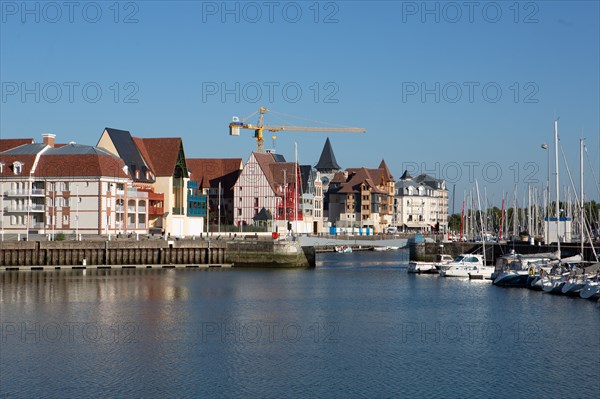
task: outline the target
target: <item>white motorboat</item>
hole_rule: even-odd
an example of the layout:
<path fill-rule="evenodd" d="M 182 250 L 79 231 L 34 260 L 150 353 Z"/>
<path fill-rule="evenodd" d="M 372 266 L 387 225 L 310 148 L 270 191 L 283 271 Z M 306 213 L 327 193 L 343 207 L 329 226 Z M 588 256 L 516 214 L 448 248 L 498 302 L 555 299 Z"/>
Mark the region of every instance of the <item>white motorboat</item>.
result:
<path fill-rule="evenodd" d="M 389 251 L 401 249 L 400 248 L 399 246 L 376 246 L 372 248 L 375 251 Z"/>
<path fill-rule="evenodd" d="M 482 266 L 480 267 L 476 267 L 476 269 L 472 271 L 468 272 L 468 277 L 471 279 L 481 280 L 485 279 L 487 280 L 491 280 L 491 277 L 494 272 L 495 268 L 492 266 Z"/>
<path fill-rule="evenodd" d="M 435 262 L 422 262 L 414 261 L 410 262 L 407 271 L 409 273 L 416 273 L 429 274 L 438 273 L 437 265 L 444 265 L 449 263 L 453 261 L 453 258 L 449 255 L 443 254 L 441 255 L 437 255 Z"/>
<path fill-rule="evenodd" d="M 352 253 L 352 249 L 351 247 L 346 245 L 341 245 L 343 246 L 337 246 L 335 247 L 335 251 L 338 253 Z"/>
<path fill-rule="evenodd" d="M 441 277 L 469 277 L 469 272 L 476 272 L 480 269 L 485 267 L 483 256 L 478 254 L 468 254 L 464 255 L 461 255 L 451 262 L 441 267 L 439 272 Z M 493 271 L 491 267 L 490 276 Z"/>

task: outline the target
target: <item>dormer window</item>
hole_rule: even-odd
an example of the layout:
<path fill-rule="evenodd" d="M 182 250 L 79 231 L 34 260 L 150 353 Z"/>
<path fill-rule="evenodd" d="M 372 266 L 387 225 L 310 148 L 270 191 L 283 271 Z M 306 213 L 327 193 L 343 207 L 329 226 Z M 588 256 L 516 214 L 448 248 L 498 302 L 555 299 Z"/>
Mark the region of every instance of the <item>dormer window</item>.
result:
<path fill-rule="evenodd" d="M 22 173 L 22 169 L 23 165 L 22 163 L 17 161 L 13 163 L 13 171 L 15 175 L 18 175 Z"/>
<path fill-rule="evenodd" d="M 140 173 L 139 170 L 136 170 L 135 174 L 136 178 L 137 179 L 141 178 L 140 177 Z"/>

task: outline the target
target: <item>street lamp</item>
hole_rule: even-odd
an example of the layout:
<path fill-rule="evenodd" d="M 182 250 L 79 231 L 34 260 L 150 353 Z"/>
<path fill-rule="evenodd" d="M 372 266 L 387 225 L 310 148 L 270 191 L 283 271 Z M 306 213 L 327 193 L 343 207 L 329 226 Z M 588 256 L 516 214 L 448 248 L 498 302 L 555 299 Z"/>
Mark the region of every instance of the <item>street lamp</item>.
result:
<path fill-rule="evenodd" d="M 542 149 L 547 151 L 547 178 L 546 199 L 547 203 L 546 210 L 546 216 L 544 226 L 544 240 L 547 246 L 549 240 L 549 236 L 548 227 L 549 219 L 548 221 L 550 210 L 550 153 L 548 144 L 544 143 L 540 145 Z"/>

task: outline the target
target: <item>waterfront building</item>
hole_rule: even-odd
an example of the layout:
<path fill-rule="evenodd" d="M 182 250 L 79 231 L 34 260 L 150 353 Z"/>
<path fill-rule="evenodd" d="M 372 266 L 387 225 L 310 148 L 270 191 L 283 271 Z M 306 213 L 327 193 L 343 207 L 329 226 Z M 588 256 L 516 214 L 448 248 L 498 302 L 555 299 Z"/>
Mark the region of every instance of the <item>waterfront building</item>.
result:
<path fill-rule="evenodd" d="M 201 207 L 203 202 L 193 190 L 190 192 L 188 187 L 189 177 L 185 156 L 182 139 L 177 137 L 159 138 L 147 138 L 133 137 L 128 131 L 106 128 L 100 138 L 98 145 L 117 156 L 124 157 L 129 161 L 133 162 L 136 184 L 148 184 L 146 190 L 152 193 L 155 200 L 155 212 L 152 227 L 168 235 L 181 236 L 200 235 L 204 230 L 204 218 L 195 214 L 189 218 L 186 210 Z M 157 213 L 161 210 L 159 203 L 162 207 L 162 214 Z"/>
<path fill-rule="evenodd" d="M 3 231 L 8 234 L 25 234 L 34 233 L 52 235 L 59 233 L 78 234 L 115 234 L 121 232 L 147 233 L 147 208 L 148 194 L 133 187 L 133 182 L 128 173 L 128 167 L 120 158 L 101 148 L 73 143 L 66 144 L 55 144 L 55 134 L 44 134 L 42 143 L 33 143 L 28 139 L 27 143 L 15 146 L 3 140 L 2 148 L 13 147 L 0 153 L 0 187 L 2 215 L 1 220 Z"/>
<path fill-rule="evenodd" d="M 300 192 L 301 176 L 300 169 L 296 163 L 286 162 L 282 156 L 271 153 L 261 153 L 253 152 L 248 159 L 233 188 L 234 202 L 234 223 L 241 228 L 245 225 L 251 225 L 263 207 L 269 212 L 273 219 L 269 227 L 273 228 L 280 232 L 286 232 L 288 228 L 297 229 L 298 222 L 303 220 L 303 215 L 300 205 Z"/>
<path fill-rule="evenodd" d="M 190 174 L 190 181 L 195 182 L 198 186 L 198 191 L 207 195 L 210 204 L 208 216 L 212 226 L 223 225 L 234 225 L 233 187 L 243 169 L 242 158 L 187 158 L 186 161 Z M 215 230 L 211 227 L 211 231 Z"/>
<path fill-rule="evenodd" d="M 448 191 L 444 180 L 435 178 L 426 174 L 419 175 L 414 179 L 407 170 L 405 171 L 397 183 L 396 181 L 393 216 L 394 214 L 394 219 L 393 224 L 405 232 L 433 232 L 437 231 L 446 233 L 448 230 Z"/>
<path fill-rule="evenodd" d="M 336 227 L 347 227 L 372 228 L 377 232 L 382 232 L 393 223 L 393 204 L 395 181 L 383 159 L 378 168 L 374 169 L 364 168 L 350 168 L 336 174 L 329 184 L 329 189 L 326 195 L 329 204 L 328 217 L 330 223 Z"/>
<path fill-rule="evenodd" d="M 323 184 L 320 173 L 309 165 L 300 165 L 301 185 L 301 191 L 300 210 L 303 216 L 303 222 L 298 229 L 298 233 L 306 233 L 319 234 L 324 231 L 323 190 Z"/>

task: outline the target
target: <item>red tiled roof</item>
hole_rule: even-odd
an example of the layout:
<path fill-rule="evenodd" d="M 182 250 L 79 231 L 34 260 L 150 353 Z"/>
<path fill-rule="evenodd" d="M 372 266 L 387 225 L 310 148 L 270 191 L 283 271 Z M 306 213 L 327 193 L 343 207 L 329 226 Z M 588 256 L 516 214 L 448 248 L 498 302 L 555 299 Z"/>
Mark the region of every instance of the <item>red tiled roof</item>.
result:
<path fill-rule="evenodd" d="M 289 162 L 277 162 L 271 153 L 256 153 L 255 151 L 254 155 L 260 167 L 274 192 L 278 192 L 278 185 L 282 185 L 284 182 L 284 177 L 283 170 L 286 170 L 286 180 L 288 184 L 294 183 L 295 163 Z M 298 170 L 298 175 L 300 174 Z"/>
<path fill-rule="evenodd" d="M 26 138 L 22 139 L 0 139 L 0 152 L 6 151 L 13 148 L 23 145 L 28 144 L 30 144 L 34 142 L 33 138 Z"/>
<path fill-rule="evenodd" d="M 340 171 L 341 172 L 336 172 L 331 180 L 331 183 L 343 183 L 346 181 L 346 177 L 344 172 Z"/>
<path fill-rule="evenodd" d="M 126 178 L 130 177 L 122 170 L 125 165 L 121 159 L 107 155 L 87 154 L 78 154 L 76 155 L 42 155 L 34 174 L 36 176 L 54 177 L 55 176 L 79 176 L 96 177 L 100 176 L 120 178 Z"/>
<path fill-rule="evenodd" d="M 182 142 L 181 138 L 144 138 L 132 137 L 135 143 L 146 162 L 150 167 L 156 176 L 172 176 L 175 170 L 175 167 Z"/>
<path fill-rule="evenodd" d="M 254 152 L 253 154 L 265 176 L 271 186 L 272 190 L 276 192 L 276 186 L 274 182 L 272 171 L 270 165 L 276 162 L 272 155 L 268 153 L 260 153 Z"/>
<path fill-rule="evenodd" d="M 383 170 L 384 174 L 388 181 L 390 181 L 394 180 L 394 179 L 384 159 L 382 159 L 378 169 Z"/>
<path fill-rule="evenodd" d="M 223 190 L 227 191 L 232 189 L 240 174 L 242 169 L 242 158 L 186 158 L 186 164 L 191 175 L 190 179 L 198 183 L 200 188 L 218 188 L 219 182 L 221 183 Z"/>
<path fill-rule="evenodd" d="M 285 163 L 275 163 L 270 165 L 273 182 L 277 185 L 282 185 L 285 183 L 289 184 L 294 182 L 294 178 L 296 171 L 296 164 L 291 162 Z M 285 176 L 284 172 L 285 170 Z"/>
<path fill-rule="evenodd" d="M 2 167 L 2 173 L 0 173 L 0 176 L 5 177 L 9 177 L 28 176 L 30 172 L 31 168 L 35 162 L 36 154 L 18 154 L 16 155 L 0 155 L 0 163 L 4 164 Z M 17 175 L 14 174 L 13 167 L 14 162 L 18 162 L 22 163 L 22 170 L 21 174 Z"/>
<path fill-rule="evenodd" d="M 42 154 L 32 176 L 41 177 L 63 177 L 76 176 L 97 177 L 101 176 L 110 177 L 127 178 L 128 176 L 122 169 L 125 165 L 119 158 L 106 155 L 88 154 L 66 155 L 48 155 Z M 0 157 L 0 162 L 5 164 L 2 171 L 1 176 L 5 177 L 28 176 L 35 161 L 36 155 L 5 155 Z M 24 164 L 20 175 L 15 175 L 12 166 L 16 160 Z"/>
<path fill-rule="evenodd" d="M 376 185 L 381 183 L 381 178 L 384 173 L 385 172 L 381 169 L 353 168 L 348 169 L 349 175 L 347 182 L 342 184 L 339 193 L 355 193 L 360 192 L 360 186 L 364 181 L 372 190 L 372 192 L 379 193 L 385 193 L 385 191 L 378 189 Z"/>

